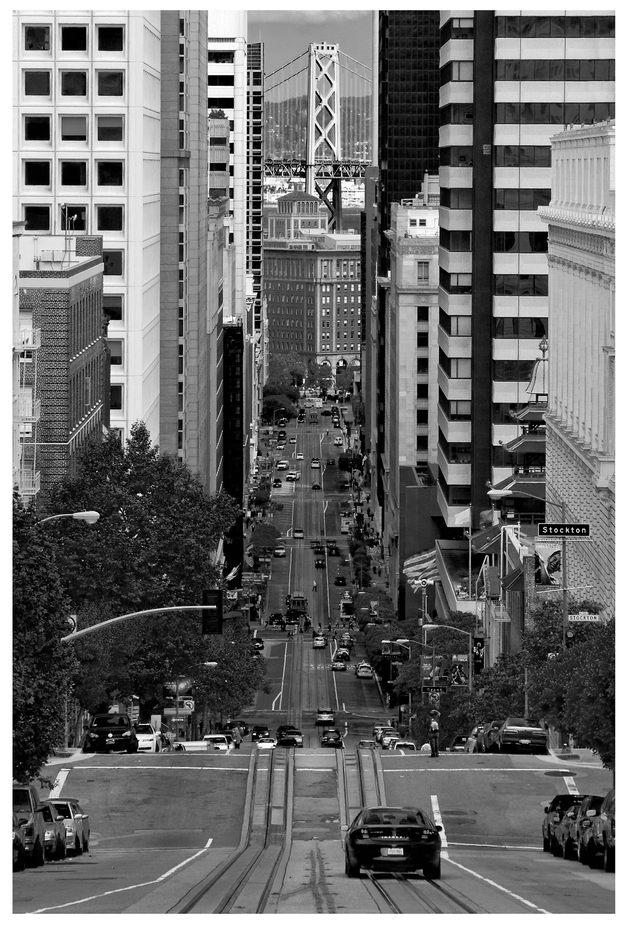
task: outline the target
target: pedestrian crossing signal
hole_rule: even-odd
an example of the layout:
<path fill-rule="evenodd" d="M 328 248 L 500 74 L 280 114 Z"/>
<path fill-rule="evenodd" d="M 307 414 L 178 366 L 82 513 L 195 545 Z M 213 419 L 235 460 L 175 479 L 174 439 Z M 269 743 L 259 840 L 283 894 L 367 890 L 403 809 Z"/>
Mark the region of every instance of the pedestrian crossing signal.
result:
<path fill-rule="evenodd" d="M 213 635 L 222 634 L 223 630 L 223 595 L 221 589 L 209 589 L 202 592 L 202 604 L 206 609 L 202 611 L 202 635 Z"/>

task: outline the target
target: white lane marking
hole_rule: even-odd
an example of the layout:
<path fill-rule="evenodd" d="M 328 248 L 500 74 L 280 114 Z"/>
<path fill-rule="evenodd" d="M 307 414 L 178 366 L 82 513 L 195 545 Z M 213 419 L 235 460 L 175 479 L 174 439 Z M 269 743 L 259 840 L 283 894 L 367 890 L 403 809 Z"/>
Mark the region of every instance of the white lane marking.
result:
<path fill-rule="evenodd" d="M 70 769 L 64 768 L 58 773 L 51 791 L 49 798 L 52 799 L 59 797 L 63 786 L 67 777 L 70 772 Z"/>
<path fill-rule="evenodd" d="M 578 789 L 573 777 L 565 777 L 564 782 L 568 790 L 569 794 L 574 795 L 578 795 L 579 793 Z"/>
<path fill-rule="evenodd" d="M 441 825 L 441 831 L 440 833 L 442 849 L 442 856 L 448 859 L 448 843 L 439 807 L 439 803 L 436 795 L 431 795 L 432 814 L 436 825 Z"/>
<path fill-rule="evenodd" d="M 479 848 L 489 848 L 509 850 L 532 851 L 543 851 L 542 847 L 535 846 L 513 845 L 499 845 L 487 843 L 471 843 L 449 842 L 449 846 Z"/>
<path fill-rule="evenodd" d="M 284 688 L 287 658 L 288 648 L 286 643 L 284 653 L 284 660 L 281 683 L 281 687 L 279 692 L 272 702 L 272 711 L 276 711 L 276 705 L 278 699 L 279 701 L 279 705 L 278 709 L 281 710 L 282 700 L 282 696 Z"/>
<path fill-rule="evenodd" d="M 146 765 L 128 766 L 114 766 L 100 765 L 96 766 L 82 765 L 72 768 L 73 771 L 83 770 L 96 771 L 104 771 L 131 770 L 135 772 L 143 770 L 165 770 L 163 771 L 180 770 L 226 770 L 230 773 L 234 771 L 240 771 L 248 773 L 249 768 L 233 768 L 230 764 L 229 767 L 207 766 L 186 766 L 177 764 L 170 766 L 164 765 L 150 766 Z"/>
<path fill-rule="evenodd" d="M 530 901 L 511 891 L 492 880 L 483 876 L 472 870 L 452 860 L 446 854 L 446 860 L 453 865 L 501 891 L 516 899 L 525 905 L 543 914 L 552 914 L 547 910 L 534 904 Z"/>
<path fill-rule="evenodd" d="M 184 866 L 202 855 L 211 845 L 213 838 L 209 838 L 205 846 L 187 859 L 181 862 L 155 879 L 141 883 L 135 884 L 125 887 L 107 891 L 74 901 L 49 907 L 45 907 L 34 911 L 32 914 L 39 914 L 81 904 L 107 896 L 155 884 L 162 882 Z"/>
<path fill-rule="evenodd" d="M 384 767 L 385 773 L 426 772 L 432 773 L 477 772 L 489 773 L 500 772 L 504 773 L 525 772 L 536 772 L 543 770 L 537 767 L 523 768 L 499 768 L 495 767 L 475 768 L 471 768 L 467 767 L 463 768 L 427 767 L 390 768 Z M 428 757 L 426 753 L 418 753 L 416 757 Z"/>

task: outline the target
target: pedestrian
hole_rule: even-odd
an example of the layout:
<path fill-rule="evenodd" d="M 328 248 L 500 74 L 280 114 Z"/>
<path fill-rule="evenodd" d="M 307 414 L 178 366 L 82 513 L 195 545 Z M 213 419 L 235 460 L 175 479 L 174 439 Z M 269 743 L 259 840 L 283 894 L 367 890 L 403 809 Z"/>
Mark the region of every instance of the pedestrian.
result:
<path fill-rule="evenodd" d="M 239 750 L 242 740 L 242 735 L 239 727 L 237 725 L 233 730 L 232 736 L 233 736 L 234 747 Z"/>
<path fill-rule="evenodd" d="M 431 757 L 439 757 L 439 727 L 438 718 L 440 714 L 436 711 L 431 711 L 428 732 L 428 739 L 431 750 Z"/>
<path fill-rule="evenodd" d="M 313 582 L 312 591 L 316 592 L 317 590 L 317 582 L 314 580 Z"/>

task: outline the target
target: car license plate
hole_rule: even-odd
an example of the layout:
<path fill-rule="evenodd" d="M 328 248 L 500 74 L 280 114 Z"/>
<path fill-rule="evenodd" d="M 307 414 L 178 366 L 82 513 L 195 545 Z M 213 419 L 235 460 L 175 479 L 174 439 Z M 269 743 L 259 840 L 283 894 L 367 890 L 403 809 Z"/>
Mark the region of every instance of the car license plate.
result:
<path fill-rule="evenodd" d="M 115 744 L 115 740 L 111 739 L 107 739 L 106 741 L 106 745 L 108 746 L 112 746 Z"/>
<path fill-rule="evenodd" d="M 520 739 L 520 744 L 526 745 L 530 745 L 531 743 L 530 739 Z"/>
<path fill-rule="evenodd" d="M 403 856 L 405 850 L 401 847 L 389 847 L 383 849 L 384 855 L 391 856 Z"/>

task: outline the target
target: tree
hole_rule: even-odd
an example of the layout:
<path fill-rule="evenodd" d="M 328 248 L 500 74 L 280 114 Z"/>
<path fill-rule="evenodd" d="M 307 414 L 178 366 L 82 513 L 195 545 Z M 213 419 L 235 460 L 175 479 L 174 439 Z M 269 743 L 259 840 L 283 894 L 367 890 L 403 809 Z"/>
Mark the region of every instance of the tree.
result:
<path fill-rule="evenodd" d="M 72 608 L 59 577 L 53 541 L 48 531 L 48 524 L 40 525 L 31 510 L 24 507 L 17 494 L 13 502 L 13 777 L 22 782 L 35 777 L 47 759 L 63 741 L 63 734 L 66 681 L 73 667 L 73 654 L 59 639 L 69 631 L 68 618 Z M 89 525 L 73 522 L 73 526 L 81 535 L 90 529 Z"/>

